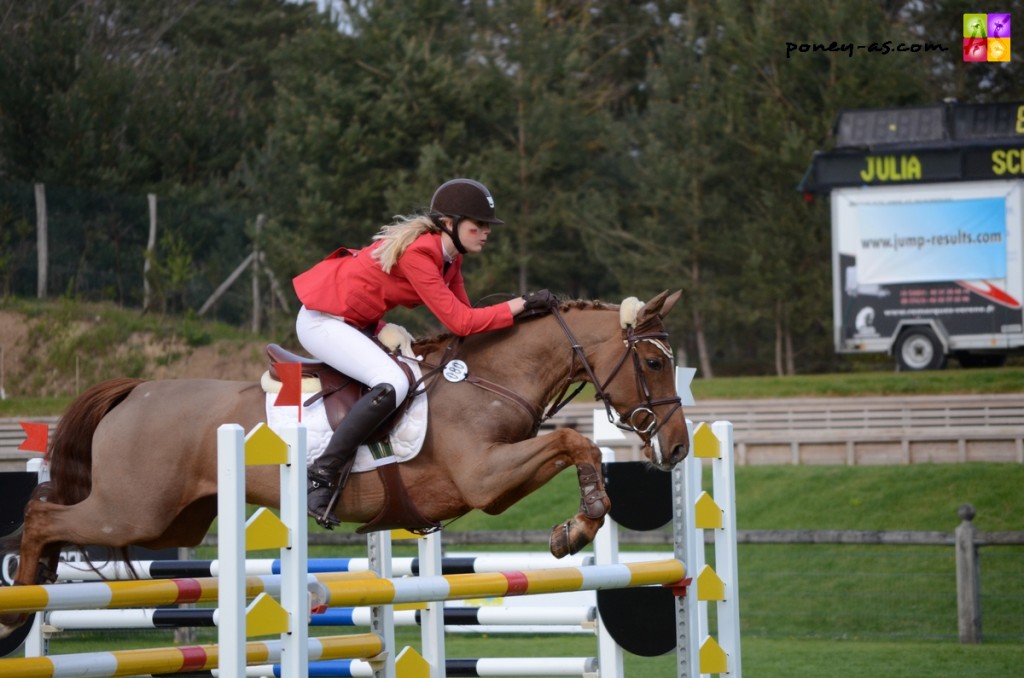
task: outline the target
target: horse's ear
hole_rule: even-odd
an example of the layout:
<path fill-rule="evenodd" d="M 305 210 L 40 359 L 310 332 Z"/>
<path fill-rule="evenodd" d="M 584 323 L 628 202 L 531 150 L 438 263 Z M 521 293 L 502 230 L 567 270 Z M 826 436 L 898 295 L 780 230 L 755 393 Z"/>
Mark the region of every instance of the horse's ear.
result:
<path fill-rule="evenodd" d="M 671 294 L 666 290 L 657 295 L 641 307 L 637 314 L 635 326 L 639 327 L 643 326 L 648 322 L 664 318 L 671 310 L 681 297 L 682 289 Z"/>
<path fill-rule="evenodd" d="M 643 305 L 637 313 L 634 327 L 643 327 L 648 323 L 658 318 L 668 292 L 667 290 L 660 293 Z"/>
<path fill-rule="evenodd" d="M 681 297 L 682 293 L 682 290 L 678 290 L 666 298 L 659 314 L 663 319 L 668 314 Z"/>

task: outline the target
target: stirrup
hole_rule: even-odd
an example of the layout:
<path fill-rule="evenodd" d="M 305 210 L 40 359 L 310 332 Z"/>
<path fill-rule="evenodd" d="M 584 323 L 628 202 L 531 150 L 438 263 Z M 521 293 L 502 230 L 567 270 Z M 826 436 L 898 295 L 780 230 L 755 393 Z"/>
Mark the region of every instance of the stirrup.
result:
<path fill-rule="evenodd" d="M 340 495 L 340 486 L 337 485 L 333 487 L 328 484 L 316 488 L 326 487 L 326 489 L 333 489 L 332 495 L 323 509 L 314 509 L 308 506 L 308 496 L 307 499 L 307 514 L 315 519 L 316 523 L 325 529 L 331 530 L 342 523 L 333 515 L 333 510 Z"/>
<path fill-rule="evenodd" d="M 342 523 L 334 515 L 332 511 L 333 507 L 333 501 L 323 515 L 317 515 L 312 512 L 308 512 L 314 518 L 316 523 L 325 529 L 331 531 Z"/>

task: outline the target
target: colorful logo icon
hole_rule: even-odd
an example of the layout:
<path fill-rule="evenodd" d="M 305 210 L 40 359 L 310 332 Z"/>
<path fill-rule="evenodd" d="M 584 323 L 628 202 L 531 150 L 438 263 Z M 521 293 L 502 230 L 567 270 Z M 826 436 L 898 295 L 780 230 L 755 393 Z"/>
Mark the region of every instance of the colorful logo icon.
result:
<path fill-rule="evenodd" d="M 963 62 L 1009 62 L 1011 54 L 1011 17 L 1009 13 L 972 13 L 963 15 Z"/>

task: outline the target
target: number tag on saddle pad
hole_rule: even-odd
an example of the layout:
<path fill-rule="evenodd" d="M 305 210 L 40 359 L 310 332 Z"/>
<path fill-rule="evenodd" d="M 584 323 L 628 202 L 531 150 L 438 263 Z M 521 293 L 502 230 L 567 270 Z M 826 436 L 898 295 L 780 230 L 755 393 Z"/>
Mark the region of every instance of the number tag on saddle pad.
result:
<path fill-rule="evenodd" d="M 453 383 L 465 380 L 468 375 L 468 367 L 465 362 L 456 359 L 451 361 L 445 365 L 443 372 L 445 379 Z"/>

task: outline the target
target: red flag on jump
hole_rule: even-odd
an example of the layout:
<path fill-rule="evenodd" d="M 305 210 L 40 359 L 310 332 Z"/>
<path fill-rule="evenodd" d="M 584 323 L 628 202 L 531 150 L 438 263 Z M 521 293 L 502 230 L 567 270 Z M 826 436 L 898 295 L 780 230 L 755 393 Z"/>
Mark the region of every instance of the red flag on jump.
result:
<path fill-rule="evenodd" d="M 26 434 L 26 440 L 16 449 L 21 450 L 42 453 L 47 452 L 49 427 L 47 423 L 25 422 L 19 422 Z"/>
<path fill-rule="evenodd" d="M 277 363 L 276 370 L 282 384 L 281 389 L 274 403 L 277 407 L 290 405 L 298 407 L 298 417 L 301 422 L 301 404 L 302 400 L 301 387 L 301 365 L 297 363 Z"/>

